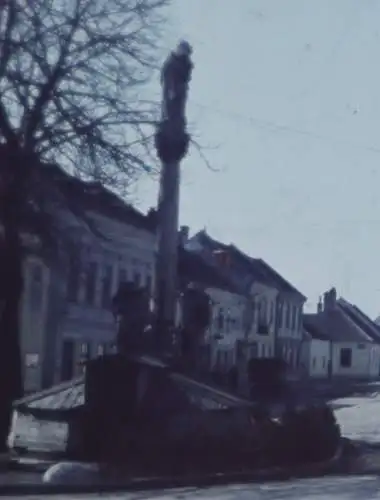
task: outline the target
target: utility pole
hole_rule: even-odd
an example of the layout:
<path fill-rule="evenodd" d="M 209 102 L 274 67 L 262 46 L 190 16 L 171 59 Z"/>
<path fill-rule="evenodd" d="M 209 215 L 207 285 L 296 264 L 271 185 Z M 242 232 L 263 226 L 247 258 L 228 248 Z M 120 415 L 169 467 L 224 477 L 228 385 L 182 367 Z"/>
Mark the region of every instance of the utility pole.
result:
<path fill-rule="evenodd" d="M 158 216 L 157 239 L 158 247 L 156 263 L 156 324 L 157 350 L 162 353 L 170 353 L 173 342 L 177 297 L 178 231 L 180 170 L 180 163 L 187 153 L 190 138 L 188 133 L 185 112 L 189 84 L 193 67 L 191 59 L 192 48 L 185 40 L 178 44 L 176 49 L 170 53 L 163 66 L 161 74 L 162 96 L 162 103 L 161 118 L 156 131 L 155 142 L 157 153 L 162 165 L 160 179 L 160 187 L 158 205 Z"/>

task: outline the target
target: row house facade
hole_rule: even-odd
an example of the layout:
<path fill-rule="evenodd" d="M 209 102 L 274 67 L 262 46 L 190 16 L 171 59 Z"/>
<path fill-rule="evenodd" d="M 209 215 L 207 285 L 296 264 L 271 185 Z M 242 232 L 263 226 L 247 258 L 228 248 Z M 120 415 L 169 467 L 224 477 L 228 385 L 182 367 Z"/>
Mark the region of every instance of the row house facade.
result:
<path fill-rule="evenodd" d="M 200 231 L 187 241 L 186 247 L 191 251 L 197 253 L 209 263 L 215 266 L 225 275 L 231 279 L 241 295 L 245 297 L 246 301 L 245 312 L 243 324 L 243 344 L 239 342 L 247 357 L 281 357 L 286 360 L 290 368 L 297 369 L 299 364 L 302 339 L 302 311 L 306 298 L 263 260 L 251 258 L 233 245 L 226 245 L 212 238 L 204 231 Z"/>
<path fill-rule="evenodd" d="M 111 303 L 120 283 L 124 281 L 132 281 L 137 285 L 145 287 L 152 293 L 155 267 L 155 233 L 147 228 L 145 216 L 141 214 L 141 222 L 128 220 L 128 211 L 133 209 L 126 204 L 123 221 L 122 216 L 113 218 L 107 217 L 102 214 L 91 214 L 96 226 L 106 238 L 103 239 L 85 232 L 80 241 L 81 257 L 74 256 L 68 270 L 66 293 L 66 311 L 61 323 L 57 358 L 61 360 L 61 367 L 57 363 L 55 379 L 68 380 L 81 371 L 81 361 L 114 350 L 116 327 L 115 319 L 112 312 Z"/>
<path fill-rule="evenodd" d="M 71 214 L 64 214 L 65 228 L 74 244 L 69 252 L 53 262 L 48 262 L 37 254 L 26 257 L 24 270 L 25 284 L 21 312 L 21 341 L 23 360 L 25 392 L 32 392 L 48 387 L 55 383 L 70 379 L 82 373 L 84 360 L 115 349 L 116 324 L 111 308 L 111 301 L 121 281 L 130 280 L 151 290 L 154 285 L 154 268 L 156 245 L 153 216 L 143 214 L 97 184 L 73 180 L 80 188 L 81 209 L 89 223 L 85 223 Z"/>
<path fill-rule="evenodd" d="M 205 371 L 211 371 L 227 373 L 237 362 L 236 340 L 242 339 L 244 334 L 244 321 L 246 306 L 246 299 L 230 279 L 222 274 L 216 267 L 209 264 L 197 254 L 183 247 L 179 251 L 179 279 L 183 285 L 193 284 L 205 291 L 210 298 L 211 314 L 210 324 L 205 333 L 203 341 L 203 353 L 201 363 Z M 178 324 L 182 323 L 179 319 Z"/>

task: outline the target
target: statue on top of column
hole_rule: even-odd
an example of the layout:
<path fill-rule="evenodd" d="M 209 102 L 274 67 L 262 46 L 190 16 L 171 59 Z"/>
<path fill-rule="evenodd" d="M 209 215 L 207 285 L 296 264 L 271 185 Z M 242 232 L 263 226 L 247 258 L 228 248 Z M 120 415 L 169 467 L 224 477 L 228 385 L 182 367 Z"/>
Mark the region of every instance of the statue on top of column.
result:
<path fill-rule="evenodd" d="M 163 66 L 161 73 L 161 83 L 163 90 L 163 97 L 161 123 L 168 122 L 176 128 L 179 127 L 184 131 L 186 127 L 185 108 L 189 83 L 193 67 L 193 64 L 191 60 L 192 48 L 189 43 L 185 41 L 181 41 L 175 50 L 170 53 Z"/>

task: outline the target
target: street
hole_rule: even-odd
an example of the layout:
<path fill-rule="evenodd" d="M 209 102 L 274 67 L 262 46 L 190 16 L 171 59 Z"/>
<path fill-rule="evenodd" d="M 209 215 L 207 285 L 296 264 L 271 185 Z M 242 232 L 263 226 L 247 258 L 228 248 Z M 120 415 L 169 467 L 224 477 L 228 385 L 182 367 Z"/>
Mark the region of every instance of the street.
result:
<path fill-rule="evenodd" d="M 106 495 L 107 500 L 143 500 L 147 499 L 162 500 L 185 500 L 189 499 L 204 500 L 312 500 L 318 499 L 355 500 L 361 497 L 365 500 L 380 499 L 380 478 L 374 477 L 345 477 L 341 478 L 334 478 L 303 480 L 257 485 L 237 485 L 200 489 L 192 488 L 155 492 L 122 493 Z M 104 498 L 105 494 L 97 495 L 57 495 L 46 497 L 46 500 L 50 499 L 59 500 L 68 499 L 72 500 Z M 26 500 L 36 500 L 41 496 L 22 496 Z"/>

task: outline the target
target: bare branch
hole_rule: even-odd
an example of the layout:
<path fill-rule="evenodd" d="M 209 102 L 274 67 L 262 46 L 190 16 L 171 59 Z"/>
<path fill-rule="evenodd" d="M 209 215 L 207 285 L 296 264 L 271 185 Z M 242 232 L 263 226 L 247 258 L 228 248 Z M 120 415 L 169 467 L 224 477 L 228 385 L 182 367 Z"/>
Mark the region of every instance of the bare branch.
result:
<path fill-rule="evenodd" d="M 161 58 L 158 48 L 158 29 L 168 0 L 28 0 L 6 0 L 0 19 L 0 75 L 0 142 L 17 139 L 19 147 L 36 152 L 42 162 L 58 162 L 88 178 L 100 179 L 109 187 L 127 188 L 150 165 L 153 171 L 156 165 L 152 149 L 152 131 L 158 115 L 158 105 L 145 99 L 146 85 Z"/>
<path fill-rule="evenodd" d="M 220 172 L 220 169 L 213 167 L 207 158 L 207 157 L 204 152 L 204 147 L 199 144 L 194 138 L 191 138 L 190 141 L 191 145 L 195 147 L 196 150 L 200 157 L 207 167 L 209 169 L 214 172 Z"/>

